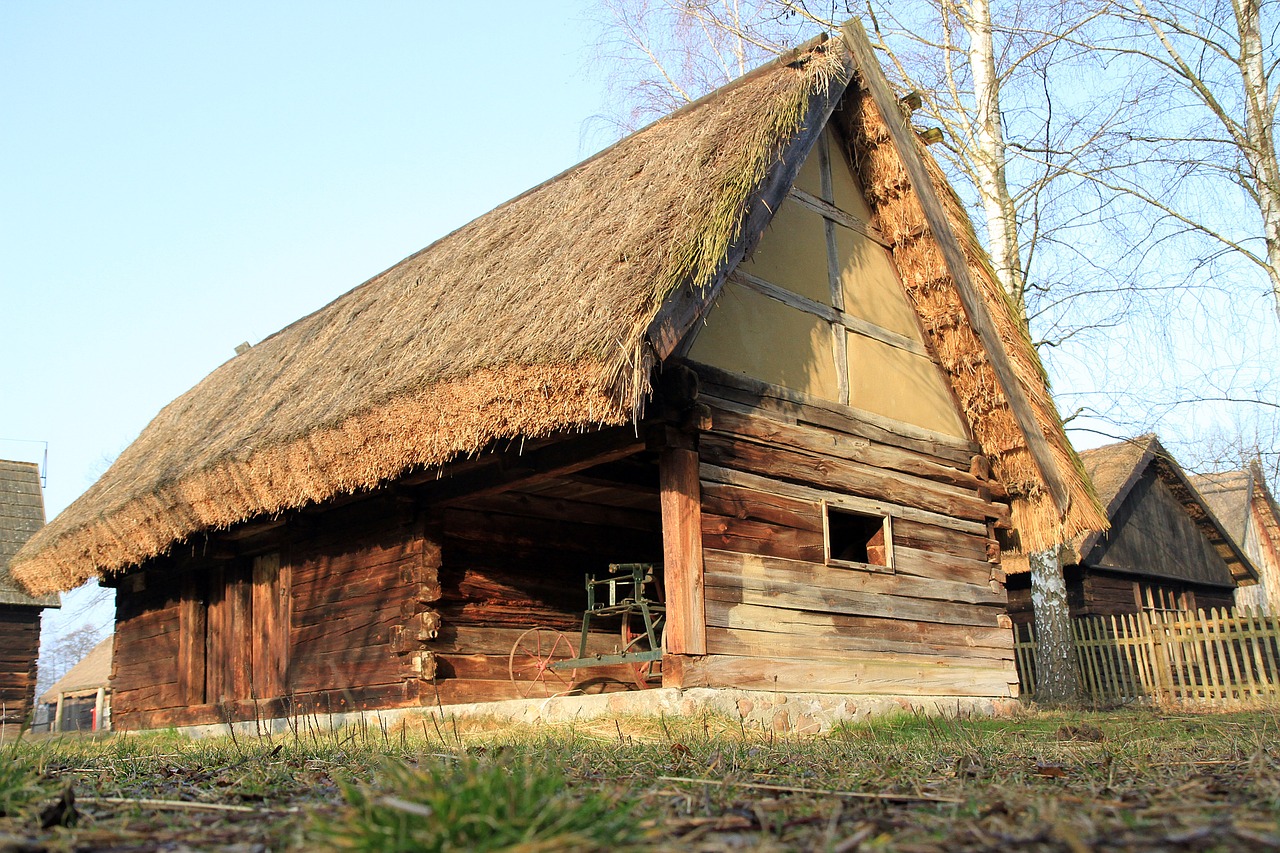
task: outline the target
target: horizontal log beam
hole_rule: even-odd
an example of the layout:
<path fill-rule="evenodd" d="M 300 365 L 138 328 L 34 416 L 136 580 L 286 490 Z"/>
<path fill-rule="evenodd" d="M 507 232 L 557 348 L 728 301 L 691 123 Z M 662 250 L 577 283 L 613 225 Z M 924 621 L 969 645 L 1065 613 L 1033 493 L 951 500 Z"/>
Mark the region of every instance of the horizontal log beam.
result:
<path fill-rule="evenodd" d="M 619 427 L 567 438 L 545 447 L 523 453 L 511 451 L 480 460 L 471 465 L 460 466 L 456 471 L 440 477 L 427 473 L 400 481 L 409 485 L 423 484 L 419 492 L 421 499 L 434 506 L 443 507 L 462 501 L 501 493 L 519 486 L 526 486 L 569 475 L 588 468 L 625 458 L 645 450 L 645 439 L 631 427 Z"/>

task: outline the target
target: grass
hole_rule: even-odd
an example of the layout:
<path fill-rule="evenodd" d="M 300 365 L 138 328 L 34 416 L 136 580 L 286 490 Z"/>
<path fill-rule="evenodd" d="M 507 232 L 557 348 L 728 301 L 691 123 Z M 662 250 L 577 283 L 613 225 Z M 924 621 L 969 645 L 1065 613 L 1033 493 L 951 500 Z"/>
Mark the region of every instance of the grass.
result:
<path fill-rule="evenodd" d="M 1229 850 L 1280 849 L 1280 713 L 1272 711 L 1209 715 L 1125 711 L 1102 713 L 1039 712 L 1015 719 L 948 719 L 906 716 L 841 727 L 824 736 L 784 736 L 744 729 L 737 719 L 610 720 L 537 727 L 474 720 L 385 730 L 371 727 L 291 737 L 189 740 L 173 735 L 29 738 L 0 748 L 0 849 L 403 850 L 788 850 Z M 40 817 L 68 785 L 75 791 L 75 825 L 42 829 Z"/>

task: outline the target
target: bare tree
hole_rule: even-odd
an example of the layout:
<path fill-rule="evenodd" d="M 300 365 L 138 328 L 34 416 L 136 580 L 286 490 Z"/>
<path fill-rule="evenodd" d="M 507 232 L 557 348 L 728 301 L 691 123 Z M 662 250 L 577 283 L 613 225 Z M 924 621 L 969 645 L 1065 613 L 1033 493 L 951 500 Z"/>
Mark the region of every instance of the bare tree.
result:
<path fill-rule="evenodd" d="M 1162 108 L 1157 114 L 1142 113 L 1122 131 L 1125 142 L 1141 146 L 1147 154 L 1137 168 L 1114 170 L 1097 179 L 1157 210 L 1175 230 L 1204 239 L 1217 251 L 1233 254 L 1266 275 L 1278 317 L 1280 313 L 1280 166 L 1275 143 L 1276 109 L 1280 94 L 1275 20 L 1264 24 L 1261 0 L 1212 0 L 1190 4 L 1160 0 L 1119 0 L 1108 8 L 1110 20 L 1119 24 L 1097 32 L 1088 47 L 1111 57 L 1117 78 L 1127 83 L 1142 81 L 1154 88 Z M 1252 207 L 1258 218 L 1240 217 L 1237 199 Z M 1204 197 L 1214 198 L 1218 203 L 1204 206 Z"/>
<path fill-rule="evenodd" d="M 37 698 L 50 688 L 74 666 L 86 657 L 93 648 L 105 637 L 103 630 L 86 623 L 63 634 L 42 651 L 38 664 L 36 691 Z"/>

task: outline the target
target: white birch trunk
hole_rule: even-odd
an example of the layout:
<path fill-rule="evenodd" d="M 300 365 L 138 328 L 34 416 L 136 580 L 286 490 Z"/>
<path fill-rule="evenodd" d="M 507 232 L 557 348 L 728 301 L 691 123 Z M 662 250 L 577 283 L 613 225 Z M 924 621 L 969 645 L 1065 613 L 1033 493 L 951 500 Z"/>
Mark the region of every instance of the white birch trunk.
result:
<path fill-rule="evenodd" d="M 974 178 L 985 213 L 990 251 L 998 278 L 1020 313 L 1025 316 L 1024 283 L 1018 239 L 1017 216 L 1006 178 L 1007 147 L 1003 133 L 999 100 L 999 81 L 996 71 L 989 0 L 969 0 L 963 18 L 970 42 L 968 54 L 975 95 L 975 126 Z"/>
<path fill-rule="evenodd" d="M 1029 555 L 1032 600 L 1036 643 L 1035 654 L 1036 688 L 1035 698 L 1042 703 L 1054 705 L 1079 702 L 1080 698 L 1066 589 L 1057 548 Z"/>
<path fill-rule="evenodd" d="M 1244 153 L 1255 178 L 1257 201 L 1262 218 L 1268 273 L 1278 316 L 1280 316 L 1280 166 L 1278 162 L 1273 131 L 1275 104 L 1270 98 L 1262 44 L 1259 0 L 1233 0 L 1233 9 L 1238 29 L 1240 48 L 1239 65 L 1244 89 L 1246 114 L 1245 130 L 1247 141 Z"/>
<path fill-rule="evenodd" d="M 999 81 L 995 66 L 990 0 L 968 0 L 965 25 L 970 41 L 968 53 L 975 94 L 976 153 L 973 159 L 976 183 L 986 216 L 990 252 L 998 278 L 1025 321 L 1024 282 L 1018 238 L 1017 214 L 1006 180 L 1007 147 L 1003 134 L 999 101 Z M 1076 702 L 1080 699 L 1074 664 L 1074 649 L 1062 569 L 1055 549 L 1030 556 L 1033 608 L 1036 637 L 1037 699 L 1055 704 Z"/>

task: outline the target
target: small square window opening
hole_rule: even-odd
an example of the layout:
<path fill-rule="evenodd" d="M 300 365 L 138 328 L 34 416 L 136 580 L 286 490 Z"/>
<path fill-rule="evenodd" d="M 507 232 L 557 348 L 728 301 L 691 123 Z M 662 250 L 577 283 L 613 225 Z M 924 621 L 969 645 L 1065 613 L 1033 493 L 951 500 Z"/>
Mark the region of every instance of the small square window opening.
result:
<path fill-rule="evenodd" d="M 875 567 L 892 571 L 891 525 L 888 517 L 853 512 L 828 505 L 825 508 L 827 563 Z"/>

